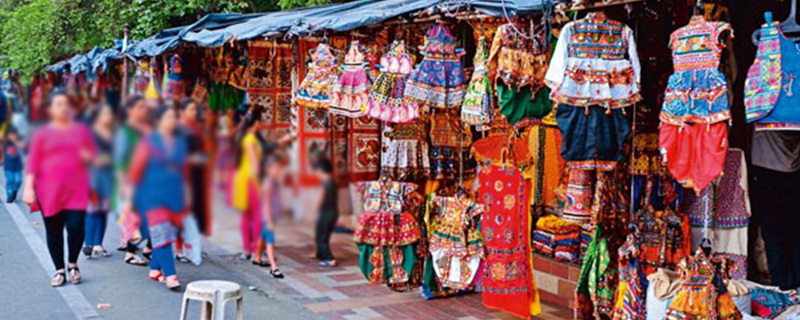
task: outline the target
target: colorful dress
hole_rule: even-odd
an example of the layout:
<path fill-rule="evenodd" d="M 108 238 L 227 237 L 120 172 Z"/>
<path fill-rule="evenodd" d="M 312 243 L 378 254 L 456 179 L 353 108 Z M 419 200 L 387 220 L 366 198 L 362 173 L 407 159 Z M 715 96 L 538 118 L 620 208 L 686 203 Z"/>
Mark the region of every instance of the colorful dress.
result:
<path fill-rule="evenodd" d="M 457 108 L 461 106 L 465 95 L 465 77 L 460 58 L 464 53 L 462 48 L 456 48 L 456 42 L 447 26 L 438 24 L 430 29 L 426 35 L 425 44 L 421 49 L 421 53 L 424 57 L 423 61 L 418 65 L 410 77 L 405 89 L 405 97 L 412 99 L 416 104 L 439 108 Z"/>
<path fill-rule="evenodd" d="M 482 295 L 484 306 L 491 309 L 497 309 L 527 319 L 540 313 L 539 295 L 535 284 L 531 262 L 530 220 L 530 205 L 531 185 L 516 167 L 508 166 L 504 167 L 491 165 L 482 169 L 479 176 L 480 184 L 478 192 L 482 202 L 486 207 L 486 211 L 481 218 L 481 231 L 486 249 L 485 269 L 482 280 L 483 290 Z"/>
<path fill-rule="evenodd" d="M 469 125 L 484 125 L 490 123 L 492 119 L 492 96 L 491 85 L 487 65 L 487 53 L 486 42 L 482 37 L 478 42 L 478 47 L 473 62 L 474 69 L 461 110 L 461 118 L 463 122 Z"/>
<path fill-rule="evenodd" d="M 327 44 L 321 43 L 311 53 L 312 61 L 306 73 L 305 77 L 298 88 L 295 102 L 299 105 L 310 108 L 328 108 L 330 104 L 333 88 L 338 80 L 338 67 L 335 61 L 335 57 L 331 52 Z"/>
<path fill-rule="evenodd" d="M 412 122 L 401 124 L 386 124 L 384 127 L 382 142 L 383 146 L 381 154 L 381 175 L 385 176 L 397 181 L 417 181 L 429 176 L 431 167 L 429 155 L 429 146 L 426 137 L 425 123 L 420 120 L 416 120 Z"/>
<path fill-rule="evenodd" d="M 369 94 L 367 110 L 367 115 L 374 118 L 389 122 L 398 123 L 405 123 L 413 121 L 419 118 L 419 110 L 417 104 L 411 103 L 404 99 L 406 84 L 408 78 L 413 69 L 413 59 L 406 52 L 405 44 L 400 41 L 394 41 L 388 52 L 380 58 L 381 73 L 375 81 Z"/>
<path fill-rule="evenodd" d="M 665 320 L 699 320 L 703 319 L 716 320 L 740 320 L 742 316 L 734 303 L 730 294 L 726 289 L 722 279 L 717 274 L 715 267 L 702 250 L 698 251 L 682 263 L 682 279 L 684 283 L 669 306 Z"/>
<path fill-rule="evenodd" d="M 457 110 L 437 110 L 437 113 L 433 114 L 431 118 L 431 130 L 430 134 L 431 140 L 430 156 L 431 164 L 431 178 L 437 180 L 456 180 L 461 178 L 468 179 L 474 177 L 477 165 L 477 163 L 470 150 L 471 140 L 472 135 L 468 127 L 463 127 L 457 114 Z"/>
<path fill-rule="evenodd" d="M 177 100 L 182 99 L 185 95 L 185 89 L 181 74 L 182 74 L 182 59 L 177 53 L 170 58 L 169 67 L 169 71 L 164 82 L 162 90 L 164 93 L 164 98 L 167 99 Z"/>
<path fill-rule="evenodd" d="M 354 41 L 345 57 L 344 70 L 333 89 L 333 94 L 331 99 L 329 113 L 350 117 L 360 117 L 366 105 L 371 85 L 368 78 L 364 64 L 364 55 L 360 50 L 358 41 Z"/>
<path fill-rule="evenodd" d="M 617 290 L 616 301 L 612 320 L 645 320 L 646 313 L 645 304 L 645 299 L 646 279 L 639 258 L 638 242 L 633 235 L 630 235 L 625 243 L 619 250 L 619 285 Z"/>
<path fill-rule="evenodd" d="M 485 211 L 485 206 L 468 199 L 460 199 L 459 196 L 453 197 L 437 197 L 433 199 L 439 208 L 438 225 L 430 239 L 430 250 L 433 260 L 435 270 L 441 281 L 443 286 L 453 289 L 465 289 L 470 286 L 478 270 L 483 255 L 483 243 L 480 233 L 479 223 L 481 214 Z"/>
<path fill-rule="evenodd" d="M 550 91 L 546 89 L 544 91 L 540 90 L 544 87 L 544 77 L 547 70 L 548 57 L 544 50 L 544 45 L 537 39 L 520 35 L 517 31 L 525 28 L 510 22 L 498 27 L 493 40 L 489 61 L 491 68 L 495 75 L 494 81 L 498 96 L 498 105 L 510 124 L 514 125 L 520 121 L 528 119 L 540 119 L 549 113 L 552 107 L 552 103 L 549 98 Z"/>
<path fill-rule="evenodd" d="M 408 281 L 415 261 L 414 246 L 420 239 L 420 233 L 415 216 L 404 210 L 408 199 L 416 189 L 416 185 L 411 183 L 396 182 L 384 178 L 366 184 L 364 194 L 364 209 L 358 220 L 358 228 L 355 234 L 355 241 L 358 245 L 360 253 L 359 260 L 359 266 L 370 284 L 388 283 L 393 284 L 404 283 Z"/>
<path fill-rule="evenodd" d="M 669 79 L 661 114 L 660 145 L 663 157 L 671 174 L 686 188 L 691 188 L 698 192 L 720 174 L 724 160 L 728 134 L 726 121 L 731 119 L 727 81 L 724 75 L 718 70 L 722 51 L 726 44 L 719 39 L 724 32 L 732 31 L 729 23 L 707 21 L 701 16 L 694 16 L 688 25 L 677 30 L 671 35 L 670 44 L 675 72 Z"/>

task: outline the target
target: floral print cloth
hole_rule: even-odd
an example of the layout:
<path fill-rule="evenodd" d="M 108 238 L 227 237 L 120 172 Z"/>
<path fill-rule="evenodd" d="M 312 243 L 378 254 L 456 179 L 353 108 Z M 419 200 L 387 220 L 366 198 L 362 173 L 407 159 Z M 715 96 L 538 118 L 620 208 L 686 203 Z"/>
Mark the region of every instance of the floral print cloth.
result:
<path fill-rule="evenodd" d="M 430 29 L 426 35 L 425 44 L 421 51 L 424 58 L 411 75 L 405 89 L 405 97 L 411 99 L 419 105 L 425 105 L 436 108 L 456 108 L 460 107 L 465 95 L 465 77 L 460 58 L 464 53 L 462 48 L 456 48 L 455 40 L 447 26 L 438 23 Z"/>

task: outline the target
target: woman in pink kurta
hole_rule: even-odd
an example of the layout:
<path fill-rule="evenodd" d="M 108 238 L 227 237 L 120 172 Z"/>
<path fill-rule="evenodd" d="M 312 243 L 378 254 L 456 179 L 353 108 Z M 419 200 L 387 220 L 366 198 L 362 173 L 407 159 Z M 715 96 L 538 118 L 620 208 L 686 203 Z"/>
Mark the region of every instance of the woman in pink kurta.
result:
<path fill-rule="evenodd" d="M 68 275 L 70 283 L 77 284 L 81 282 L 81 275 L 76 264 L 84 237 L 84 222 L 89 196 L 89 181 L 88 164 L 94 156 L 95 148 L 89 128 L 72 121 L 72 108 L 68 96 L 62 92 L 54 92 L 50 98 L 49 109 L 51 121 L 45 126 L 37 130 L 31 139 L 23 200 L 36 211 L 36 207 L 42 212 L 47 238 L 48 248 L 56 270 L 51 282 L 54 287 L 63 285 L 67 279 L 64 263 L 64 229 L 67 228 L 68 256 Z"/>

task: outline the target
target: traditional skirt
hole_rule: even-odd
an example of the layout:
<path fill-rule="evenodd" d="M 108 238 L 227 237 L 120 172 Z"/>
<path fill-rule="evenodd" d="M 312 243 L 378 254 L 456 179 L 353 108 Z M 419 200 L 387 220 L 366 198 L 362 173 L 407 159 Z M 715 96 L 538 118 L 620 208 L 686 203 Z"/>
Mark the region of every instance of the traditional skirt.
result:
<path fill-rule="evenodd" d="M 722 122 L 713 124 L 701 124 L 678 126 L 663 122 L 660 129 L 660 148 L 663 160 L 667 163 L 667 167 L 674 178 L 684 187 L 693 190 L 698 193 L 721 174 L 724 167 L 727 148 L 727 123 Z"/>
<path fill-rule="evenodd" d="M 419 118 L 419 112 L 418 105 L 414 103 L 409 103 L 404 98 L 404 94 L 408 75 L 392 73 L 381 73 L 373 85 L 368 97 L 367 116 L 389 122 L 398 123 L 407 123 Z"/>
<path fill-rule="evenodd" d="M 608 109 L 595 106 L 587 107 L 576 107 L 562 104 L 558 106 L 556 116 L 559 128 L 562 134 L 562 145 L 561 154 L 565 161 L 585 164 L 584 168 L 608 167 L 621 160 L 623 156 L 621 150 L 624 143 L 631 131 L 630 123 L 622 109 Z"/>
<path fill-rule="evenodd" d="M 368 98 L 371 85 L 367 77 L 366 71 L 362 65 L 346 65 L 344 73 L 340 76 L 338 81 L 333 88 L 333 92 L 330 104 L 329 113 L 350 117 L 359 117 L 363 114 Z"/>
<path fill-rule="evenodd" d="M 429 176 L 431 167 L 430 163 L 428 142 L 424 138 L 424 124 L 417 122 L 405 124 L 399 124 L 393 127 L 386 125 L 384 129 L 383 149 L 381 153 L 381 173 L 393 180 L 398 181 L 416 181 Z"/>
<path fill-rule="evenodd" d="M 309 69 L 304 79 L 297 90 L 296 103 L 305 107 L 312 108 L 328 108 L 330 104 L 333 88 L 337 82 L 338 76 L 333 66 L 327 65 L 313 65 Z"/>
<path fill-rule="evenodd" d="M 524 120 L 528 120 L 539 121 L 551 111 L 552 107 L 552 103 L 549 98 L 550 94 L 550 90 L 546 87 L 541 88 L 534 93 L 531 92 L 531 86 L 519 88 L 514 85 L 506 85 L 499 81 L 497 85 L 498 103 L 500 109 L 508 121 L 509 124 L 514 125 L 518 122 Z"/>
<path fill-rule="evenodd" d="M 359 264 L 365 276 L 371 284 L 392 283 L 402 283 L 407 282 L 414 264 L 414 244 L 420 240 L 420 233 L 415 217 L 408 213 L 402 213 L 397 215 L 387 212 L 375 212 L 365 211 L 358 219 L 359 227 L 355 233 L 355 242 L 359 245 L 360 253 Z"/>
<path fill-rule="evenodd" d="M 465 78 L 462 65 L 459 58 L 457 57 L 426 57 L 417 67 L 410 77 L 406 86 L 404 94 L 406 98 L 410 98 L 422 105 L 438 108 L 457 108 L 461 106 L 466 92 L 465 87 Z"/>
<path fill-rule="evenodd" d="M 517 167 L 503 167 L 491 165 L 481 171 L 479 178 L 481 184 L 478 191 L 487 211 L 482 215 L 481 229 L 486 249 L 486 269 L 483 274 L 483 303 L 487 308 L 501 310 L 526 319 L 540 313 L 539 297 L 534 281 L 531 263 L 530 228 L 530 182 L 526 181 Z"/>
<path fill-rule="evenodd" d="M 676 125 L 686 123 L 714 123 L 731 119 L 727 83 L 724 75 L 718 69 L 700 69 L 694 70 L 679 71 L 670 76 L 665 95 L 664 105 L 660 116 L 661 122 Z"/>

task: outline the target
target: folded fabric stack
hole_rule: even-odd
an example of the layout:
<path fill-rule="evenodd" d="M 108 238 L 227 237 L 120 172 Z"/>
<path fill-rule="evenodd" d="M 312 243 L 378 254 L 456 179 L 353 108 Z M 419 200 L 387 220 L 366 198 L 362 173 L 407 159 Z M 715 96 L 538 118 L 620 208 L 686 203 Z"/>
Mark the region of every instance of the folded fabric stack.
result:
<path fill-rule="evenodd" d="M 550 257 L 554 257 L 557 261 L 566 262 L 578 263 L 581 255 L 581 229 L 579 225 L 565 221 L 556 216 L 547 216 L 539 219 L 536 224 L 536 229 L 533 234 L 532 247 L 535 252 Z"/>

